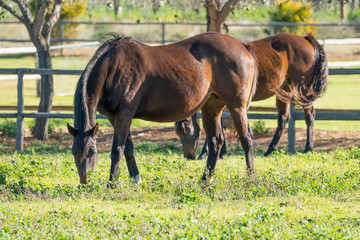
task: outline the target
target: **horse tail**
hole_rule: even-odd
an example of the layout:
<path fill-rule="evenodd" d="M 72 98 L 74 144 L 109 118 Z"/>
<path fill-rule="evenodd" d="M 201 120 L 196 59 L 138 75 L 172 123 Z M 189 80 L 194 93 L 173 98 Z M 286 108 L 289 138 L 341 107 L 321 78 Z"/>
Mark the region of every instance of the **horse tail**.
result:
<path fill-rule="evenodd" d="M 327 60 L 324 48 L 315 40 L 313 36 L 309 34 L 309 35 L 305 36 L 304 38 L 311 43 L 314 49 L 315 55 L 314 73 L 312 78 L 305 79 L 305 83 L 299 83 L 295 88 L 295 93 L 297 97 L 296 103 L 304 107 L 312 105 L 314 101 L 320 97 L 326 92 L 328 85 L 328 67 Z"/>

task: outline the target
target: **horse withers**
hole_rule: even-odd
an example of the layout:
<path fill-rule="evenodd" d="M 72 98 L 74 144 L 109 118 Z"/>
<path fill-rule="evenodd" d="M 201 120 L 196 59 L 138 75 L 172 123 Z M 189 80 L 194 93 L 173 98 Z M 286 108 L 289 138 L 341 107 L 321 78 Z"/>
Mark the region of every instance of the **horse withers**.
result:
<path fill-rule="evenodd" d="M 255 61 L 251 53 L 240 41 L 227 35 L 216 33 L 204 33 L 173 44 L 161 46 L 149 46 L 127 37 L 116 37 L 105 42 L 96 52 L 81 75 L 76 88 L 74 103 L 74 127 L 68 126 L 68 130 L 73 136 L 74 140 L 72 149 L 81 183 L 88 183 L 87 173 L 89 169 L 94 169 L 97 162 L 96 135 L 99 127 L 95 120 L 97 111 L 107 116 L 114 129 L 113 142 L 111 152 L 111 167 L 109 181 L 113 180 L 117 174 L 121 158 L 124 154 L 130 176 L 135 182 L 140 182 L 140 177 L 133 153 L 133 146 L 130 133 L 130 127 L 133 117 L 151 121 L 164 122 L 173 122 L 188 118 L 201 109 L 203 124 L 209 144 L 209 152 L 206 167 L 200 182 L 206 187 L 210 184 L 224 139 L 222 134 L 220 121 L 223 109 L 226 105 L 231 115 L 245 153 L 248 174 L 253 173 L 253 152 L 252 133 L 249 129 L 247 117 L 247 110 L 256 88 L 256 72 Z"/>
<path fill-rule="evenodd" d="M 315 115 L 315 110 L 312 103 L 321 96 L 326 91 L 328 83 L 328 70 L 325 52 L 322 46 L 310 35 L 302 37 L 287 33 L 282 33 L 252 42 L 246 43 L 247 47 L 253 50 L 255 58 L 258 73 L 257 86 L 256 91 L 253 97 L 252 101 L 257 101 L 266 99 L 276 94 L 276 105 L 278 113 L 278 126 L 271 142 L 265 154 L 266 157 L 276 150 L 284 130 L 289 119 L 289 108 L 292 95 L 296 96 L 295 102 L 303 107 L 304 114 L 307 127 L 307 140 L 305 148 L 305 152 L 312 151 L 314 146 L 313 135 L 313 131 Z M 189 149 L 192 149 L 191 142 L 195 141 L 191 135 L 180 136 L 183 145 L 187 143 L 187 148 L 183 147 L 184 155 L 193 154 Z M 200 160 L 207 155 L 207 139 L 199 157 Z M 185 122 L 181 126 L 187 126 L 189 133 L 193 127 L 194 120 Z M 176 131 L 180 133 L 184 131 L 175 127 Z"/>

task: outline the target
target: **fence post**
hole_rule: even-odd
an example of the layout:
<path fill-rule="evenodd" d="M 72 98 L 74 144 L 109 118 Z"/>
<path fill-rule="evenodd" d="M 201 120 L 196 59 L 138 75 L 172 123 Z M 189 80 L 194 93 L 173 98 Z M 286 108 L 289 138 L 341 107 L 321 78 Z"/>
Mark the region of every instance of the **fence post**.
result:
<path fill-rule="evenodd" d="M 60 25 L 60 45 L 61 45 L 65 44 L 63 43 L 64 33 L 64 26 L 62 22 L 63 21 L 59 21 Z M 61 57 L 63 57 L 63 50 L 61 47 L 60 50 Z"/>
<path fill-rule="evenodd" d="M 162 44 L 165 44 L 165 23 L 161 23 L 162 31 Z"/>
<path fill-rule="evenodd" d="M 24 136 L 23 135 L 23 122 L 24 116 L 23 118 L 24 106 L 24 91 L 23 78 L 24 74 L 23 70 L 18 70 L 18 94 L 17 113 L 17 121 L 16 140 L 16 150 L 22 151 L 23 149 Z"/>
<path fill-rule="evenodd" d="M 270 23 L 269 26 L 269 32 L 270 36 L 273 35 L 274 35 L 274 27 L 272 23 Z"/>
<path fill-rule="evenodd" d="M 292 102 L 290 105 L 290 115 L 288 127 L 288 152 L 289 154 L 293 154 L 296 152 L 295 145 L 295 110 L 295 106 Z"/>

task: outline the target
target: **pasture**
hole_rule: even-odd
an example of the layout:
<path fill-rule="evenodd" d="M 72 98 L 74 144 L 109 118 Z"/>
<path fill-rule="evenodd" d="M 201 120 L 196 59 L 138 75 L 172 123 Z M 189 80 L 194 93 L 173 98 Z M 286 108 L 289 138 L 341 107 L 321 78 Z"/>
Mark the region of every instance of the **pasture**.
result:
<path fill-rule="evenodd" d="M 245 172 L 245 159 L 242 149 L 236 145 L 231 145 L 228 154 L 218 164 L 214 183 L 207 190 L 201 190 L 199 186 L 200 177 L 205 165 L 205 161 L 188 161 L 183 158 L 181 149 L 172 142 L 157 143 L 145 141 L 135 143 L 135 155 L 143 182 L 138 186 L 134 186 L 129 179 L 125 161 L 121 161 L 120 172 L 115 189 L 106 189 L 110 163 L 110 152 L 106 150 L 100 152 L 96 171 L 90 174 L 90 185 L 80 186 L 77 171 L 71 151 L 71 135 L 64 136 L 50 145 L 36 141 L 29 145 L 23 153 L 0 150 L 0 239 L 28 238 L 33 239 L 132 239 L 197 238 L 212 239 L 216 238 L 235 239 L 357 239 L 360 234 L 360 146 L 349 149 L 337 148 L 328 152 L 319 151 L 309 154 L 288 155 L 281 151 L 264 158 L 262 149 L 257 149 L 255 155 L 255 179 L 249 179 Z M 329 92 L 315 103 L 315 107 L 342 109 L 359 109 L 357 91 L 360 87 L 359 76 L 330 76 Z M 315 121 L 315 129 L 360 131 L 359 122 L 335 122 Z M 4 81 L 4 88 L 0 88 L 0 98 L 3 105 L 16 105 L 16 81 Z M 27 105 L 37 105 L 39 100 L 35 94 L 35 80 L 28 80 L 25 86 L 25 101 Z M 54 105 L 72 105 L 73 96 L 55 96 Z M 274 99 L 269 99 L 252 105 L 274 107 Z M 79 65 L 71 64 L 67 68 L 82 69 L 88 60 L 79 60 Z M 77 77 L 66 79 L 70 84 L 69 89 L 74 90 Z M 149 126 L 149 122 L 135 120 L 132 126 Z M 58 58 L 54 63 L 54 68 L 60 67 L 64 59 Z M 33 67 L 26 58 L 19 67 Z M 276 125 L 276 121 L 266 121 L 266 126 L 271 128 Z M 63 79 L 57 78 L 55 82 L 55 92 L 60 83 Z M 7 61 L 8 67 L 16 67 L 15 62 Z M 304 123 L 297 121 L 297 127 L 305 127 Z M 66 121 L 59 121 L 62 130 Z M 102 126 L 107 125 L 106 121 L 102 121 Z M 1 141 L 1 146 L 8 144 Z M 174 126 L 170 123 L 164 126 Z"/>
<path fill-rule="evenodd" d="M 254 179 L 246 177 L 244 157 L 240 148 L 232 148 L 223 160 L 219 161 L 216 173 L 216 179 L 212 186 L 206 190 L 200 190 L 199 181 L 205 161 L 188 161 L 183 158 L 180 149 L 170 144 L 160 147 L 152 142 L 143 142 L 136 145 L 135 154 L 143 181 L 139 186 L 135 186 L 130 182 L 124 160 L 120 167 L 120 175 L 115 189 L 106 189 L 110 163 L 110 153 L 106 152 L 99 154 L 99 163 L 95 172 L 91 173 L 91 184 L 86 186 L 78 186 L 78 176 L 70 148 L 62 149 L 53 148 L 43 151 L 41 144 L 27 148 L 26 153 L 1 153 L 0 161 L 0 239 L 7 239 L 150 239 L 172 239 L 176 238 L 195 239 L 213 239 L 217 238 L 234 239 L 321 239 L 352 239 L 359 238 L 360 230 L 360 177 L 360 148 L 344 149 L 336 149 L 330 152 L 317 152 L 310 154 L 287 155 L 282 152 L 278 152 L 267 158 L 262 157 L 262 152 L 256 152 L 255 163 L 256 175 Z"/>

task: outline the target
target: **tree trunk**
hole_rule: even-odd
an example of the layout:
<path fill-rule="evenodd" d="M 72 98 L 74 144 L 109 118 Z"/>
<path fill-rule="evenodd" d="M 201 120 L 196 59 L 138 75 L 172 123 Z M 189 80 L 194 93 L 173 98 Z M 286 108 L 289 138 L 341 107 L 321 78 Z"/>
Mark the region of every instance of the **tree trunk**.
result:
<path fill-rule="evenodd" d="M 224 30 L 228 33 L 228 29 L 226 25 L 224 23 L 227 16 L 228 16 L 235 7 L 239 2 L 241 0 L 229 0 L 224 3 L 222 7 L 221 6 L 221 1 L 219 0 L 205 0 L 205 4 L 204 5 L 206 9 L 207 29 L 207 31 L 222 32 L 222 25 L 224 24 Z"/>
<path fill-rule="evenodd" d="M 41 91 L 40 102 L 38 112 L 50 112 L 52 107 L 52 103 L 54 94 L 53 81 L 53 75 L 41 75 Z M 45 118 L 37 118 L 36 121 L 34 131 L 34 138 L 41 140 L 48 140 L 48 129 L 49 119 Z M 38 48 L 37 50 L 39 58 L 39 68 L 43 68 L 52 69 L 52 64 L 50 52 L 49 48 L 46 49 L 42 48 Z"/>
<path fill-rule="evenodd" d="M 223 21 L 221 20 L 220 15 L 220 1 L 218 0 L 214 0 L 216 1 L 207 1 L 205 2 L 206 12 L 207 27 L 207 31 L 221 32 L 221 25 Z"/>
<path fill-rule="evenodd" d="M 221 32 L 221 26 L 222 22 L 220 20 L 217 12 L 213 12 L 213 14 L 211 14 L 209 8 L 207 8 L 207 16 L 206 14 L 207 22 L 207 32 L 211 31 L 216 32 Z"/>
<path fill-rule="evenodd" d="M 118 16 L 119 4 L 119 0 L 113 0 L 114 8 L 114 12 L 115 16 Z"/>
<path fill-rule="evenodd" d="M 345 0 L 340 0 L 340 9 L 341 21 L 345 22 L 344 21 L 346 20 L 345 9 Z"/>

